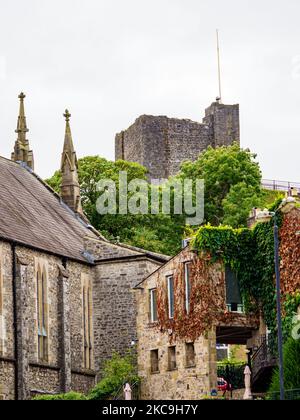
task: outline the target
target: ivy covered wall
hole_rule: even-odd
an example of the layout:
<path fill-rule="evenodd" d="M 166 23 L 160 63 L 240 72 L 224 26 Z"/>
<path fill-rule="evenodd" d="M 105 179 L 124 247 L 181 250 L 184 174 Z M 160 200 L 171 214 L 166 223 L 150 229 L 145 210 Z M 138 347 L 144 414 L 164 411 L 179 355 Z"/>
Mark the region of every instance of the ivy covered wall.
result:
<path fill-rule="evenodd" d="M 221 261 L 229 265 L 237 274 L 245 307 L 247 314 L 259 309 L 275 341 L 276 334 L 276 301 L 275 278 L 274 249 L 274 219 L 259 223 L 252 229 L 234 229 L 230 227 L 220 227 L 204 226 L 200 228 L 192 243 L 193 248 L 200 253 L 206 253 L 212 262 Z M 285 203 L 279 207 L 278 204 L 271 210 L 276 212 L 277 223 L 280 229 L 279 237 L 280 241 L 282 305 L 284 336 L 285 340 L 289 337 L 292 325 L 292 321 L 300 302 L 300 210 L 297 203 Z"/>

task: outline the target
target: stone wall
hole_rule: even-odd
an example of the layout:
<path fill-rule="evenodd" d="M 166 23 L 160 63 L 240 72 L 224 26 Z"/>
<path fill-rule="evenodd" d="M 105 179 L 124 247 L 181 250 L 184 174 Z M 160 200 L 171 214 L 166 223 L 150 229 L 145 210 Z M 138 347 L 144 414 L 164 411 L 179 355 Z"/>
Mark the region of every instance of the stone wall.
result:
<path fill-rule="evenodd" d="M 210 395 L 212 389 L 216 389 L 217 383 L 217 359 L 216 344 L 220 334 L 229 334 L 226 340 L 238 340 L 245 333 L 245 345 L 249 336 L 258 329 L 259 321 L 257 317 L 228 311 L 226 304 L 226 294 L 225 271 L 222 263 L 210 263 L 187 248 L 146 279 L 135 292 L 137 301 L 138 363 L 139 374 L 142 379 L 141 393 L 143 399 L 198 399 Z M 167 276 L 173 276 L 174 282 L 174 318 L 169 320 L 167 283 Z M 186 312 L 185 305 L 186 287 L 183 267 L 186 262 L 191 263 L 190 270 L 190 313 Z M 153 322 L 150 315 L 150 289 L 156 289 L 157 303 L 157 321 Z M 176 369 L 170 369 L 169 360 L 169 348 L 176 346 Z M 158 352 L 159 371 L 152 373 L 151 368 L 151 357 L 153 351 Z M 194 344 L 194 361 L 191 367 L 187 362 L 189 350 Z"/>
<path fill-rule="evenodd" d="M 203 123 L 195 122 L 190 120 L 170 118 L 163 116 L 150 116 L 144 115 L 138 118 L 133 125 L 126 130 L 116 135 L 115 144 L 115 158 L 139 163 L 147 168 L 149 172 L 149 178 L 154 179 L 167 178 L 175 174 L 179 171 L 181 162 L 188 160 L 196 160 L 200 153 L 202 152 L 210 145 L 214 147 L 224 145 L 230 145 L 235 141 L 239 143 L 240 139 L 239 118 L 239 105 L 224 105 L 216 102 L 206 109 Z"/>
<path fill-rule="evenodd" d="M 123 259 L 107 262 L 99 263 L 95 277 L 93 289 L 94 297 L 94 329 L 95 351 L 95 368 L 99 372 L 104 361 L 110 358 L 114 350 L 123 355 L 130 348 L 133 340 L 136 340 L 136 307 L 135 296 L 132 289 L 135 286 L 160 266 L 160 264 L 143 257 L 135 260 L 130 259 L 127 261 Z"/>
<path fill-rule="evenodd" d="M 2 359 L 0 355 L 0 400 L 13 400 L 15 397 L 15 372 L 14 363 L 15 362 Z"/>
<path fill-rule="evenodd" d="M 0 394 L 6 399 L 15 398 L 14 389 L 15 385 L 14 380 L 15 363 L 14 338 L 13 259 L 15 254 L 16 270 L 16 294 L 18 349 L 17 365 L 18 395 L 19 399 L 26 399 L 39 392 L 54 393 L 69 391 L 80 382 L 79 388 L 73 388 L 74 392 L 83 389 L 88 390 L 95 384 L 95 374 L 90 371 L 85 371 L 83 367 L 83 334 L 82 311 L 82 291 L 81 282 L 82 275 L 90 276 L 92 286 L 94 270 L 91 266 L 74 262 L 67 262 L 58 257 L 36 251 L 22 247 L 16 246 L 14 255 L 12 245 L 4 242 L 0 246 L 0 262 L 3 297 L 3 313 L 4 337 L 0 355 Z M 47 296 L 46 307 L 48 322 L 48 359 L 41 361 L 38 356 L 37 309 L 37 278 L 36 274 L 39 267 L 43 267 L 47 280 Z M 75 370 L 78 377 L 82 376 L 80 380 L 72 381 L 71 376 L 71 371 Z M 71 287 L 65 289 L 61 287 L 69 282 Z M 62 267 L 66 264 L 67 271 Z M 65 270 L 65 276 L 61 274 Z"/>
<path fill-rule="evenodd" d="M 198 399 L 210 394 L 211 389 L 216 388 L 217 377 L 216 374 L 216 332 L 214 327 L 205 335 L 203 335 L 193 342 L 195 351 L 195 362 L 193 366 L 187 366 L 187 359 L 186 344 L 191 343 L 191 340 L 178 338 L 173 334 L 172 330 L 162 332 L 159 323 L 150 323 L 149 289 L 150 290 L 158 287 L 158 282 L 165 282 L 166 276 L 173 274 L 175 269 L 179 263 L 193 259 L 194 255 L 190 252 L 184 252 L 165 265 L 156 273 L 152 275 L 142 283 L 142 289 L 135 290 L 138 311 L 137 316 L 138 346 L 138 368 L 139 374 L 142 379 L 141 390 L 142 399 L 157 400 L 170 400 L 177 399 L 181 400 Z M 168 348 L 176 346 L 176 357 L 177 367 L 173 370 L 169 370 L 168 357 Z M 151 350 L 158 350 L 159 360 L 159 373 L 151 373 Z M 160 284 L 164 287 L 164 283 Z"/>

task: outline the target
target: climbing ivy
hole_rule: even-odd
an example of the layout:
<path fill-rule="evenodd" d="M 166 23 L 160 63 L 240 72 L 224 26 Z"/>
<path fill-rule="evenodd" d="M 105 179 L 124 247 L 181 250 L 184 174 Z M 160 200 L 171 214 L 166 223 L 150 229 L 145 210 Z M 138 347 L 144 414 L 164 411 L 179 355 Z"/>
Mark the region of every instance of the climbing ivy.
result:
<path fill-rule="evenodd" d="M 273 340 L 275 348 L 277 327 L 276 316 L 276 301 L 275 278 L 274 255 L 274 221 L 273 219 L 268 222 L 258 223 L 254 229 L 234 229 L 228 226 L 214 227 L 209 225 L 200 227 L 192 243 L 193 248 L 197 251 L 208 254 L 211 264 L 221 260 L 225 265 L 229 265 L 236 273 L 238 278 L 241 293 L 245 307 L 247 313 L 256 312 L 260 308 L 267 326 L 271 333 L 271 343 Z M 300 303 L 300 296 L 299 295 L 283 296 L 283 319 L 284 337 L 289 338 L 293 318 Z M 279 229 L 282 227 L 283 217 L 280 212 L 276 212 L 276 219 Z M 272 207 L 271 211 L 276 211 L 281 200 Z"/>

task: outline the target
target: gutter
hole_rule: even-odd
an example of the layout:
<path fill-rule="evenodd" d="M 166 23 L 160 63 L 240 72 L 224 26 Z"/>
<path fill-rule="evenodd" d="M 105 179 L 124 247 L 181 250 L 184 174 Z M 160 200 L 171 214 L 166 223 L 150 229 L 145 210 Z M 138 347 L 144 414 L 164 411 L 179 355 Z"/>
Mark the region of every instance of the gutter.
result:
<path fill-rule="evenodd" d="M 54 256 L 60 259 L 64 259 L 65 258 L 71 261 L 83 264 L 90 266 L 94 266 L 94 264 L 88 261 L 86 261 L 72 257 L 59 254 L 56 253 L 48 250 L 24 243 L 20 241 L 13 240 L 9 238 L 1 236 L 0 235 L 0 240 L 1 240 L 8 243 L 12 246 L 18 246 L 30 249 L 31 250 L 50 255 Z"/>

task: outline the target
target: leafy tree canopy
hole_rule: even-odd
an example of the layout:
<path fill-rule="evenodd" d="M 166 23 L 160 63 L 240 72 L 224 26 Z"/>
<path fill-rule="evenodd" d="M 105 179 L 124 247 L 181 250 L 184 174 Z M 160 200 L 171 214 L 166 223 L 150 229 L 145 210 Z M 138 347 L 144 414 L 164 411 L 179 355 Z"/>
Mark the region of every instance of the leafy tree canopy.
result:
<path fill-rule="evenodd" d="M 112 240 L 117 238 L 121 241 L 153 251 L 173 255 L 181 249 L 181 241 L 187 231 L 191 234 L 195 231 L 194 227 L 190 230 L 185 224 L 185 215 L 150 214 L 139 214 L 135 215 L 129 214 L 103 215 L 97 213 L 96 204 L 99 194 L 97 190 L 97 183 L 101 180 L 110 179 L 116 182 L 118 199 L 119 187 L 119 171 L 127 171 L 128 182 L 135 179 L 147 180 L 147 170 L 139 164 L 120 160 L 115 162 L 109 161 L 99 156 L 89 156 L 79 159 L 79 179 L 81 190 L 83 208 L 92 225 L 96 227 L 103 235 Z M 248 150 L 240 149 L 239 145 L 235 144 L 228 147 L 223 146 L 215 149 L 211 147 L 201 154 L 195 162 L 184 162 L 176 179 L 192 179 L 195 183 L 197 179 L 205 179 L 205 222 L 217 226 L 221 224 L 226 224 L 236 228 L 245 227 L 251 208 L 269 205 L 275 197 L 273 192 L 266 192 L 261 189 L 261 172 L 255 156 Z M 61 174 L 58 170 L 51 178 L 46 181 L 55 191 L 60 192 Z M 171 191 L 171 203 L 174 203 L 174 192 Z M 163 187 L 161 187 L 159 192 L 161 195 Z M 148 185 L 148 195 L 151 189 Z"/>
<path fill-rule="evenodd" d="M 169 255 L 171 255 L 179 251 L 181 247 L 181 240 L 184 233 L 184 217 L 179 215 L 174 216 L 162 214 L 155 215 L 149 214 L 144 215 L 140 214 L 136 215 L 129 214 L 101 215 L 97 212 L 96 203 L 99 196 L 99 192 L 97 192 L 97 184 L 100 180 L 109 179 L 115 181 L 117 188 L 117 198 L 119 191 L 119 171 L 127 172 L 127 178 L 129 182 L 135 179 L 139 179 L 146 180 L 147 169 L 139 164 L 120 160 L 115 162 L 109 161 L 98 156 L 88 156 L 78 160 L 78 172 L 83 208 L 85 213 L 93 226 L 96 228 L 106 237 L 113 240 L 118 238 L 122 242 L 135 246 L 145 248 L 151 251 L 160 252 Z M 56 171 L 54 175 L 45 181 L 58 193 L 60 193 L 61 179 L 61 175 L 60 171 Z"/>
<path fill-rule="evenodd" d="M 224 146 L 216 148 L 209 147 L 195 162 L 187 162 L 182 165 L 180 175 L 181 178 L 202 179 L 205 181 L 205 221 L 215 225 L 223 223 L 225 218 L 232 223 L 233 227 L 245 226 L 249 212 L 253 206 L 260 204 L 262 195 L 261 184 L 261 172 L 258 164 L 255 160 L 256 156 L 248 150 L 243 150 L 236 144 L 228 147 Z M 240 194 L 240 200 L 237 199 Z"/>

